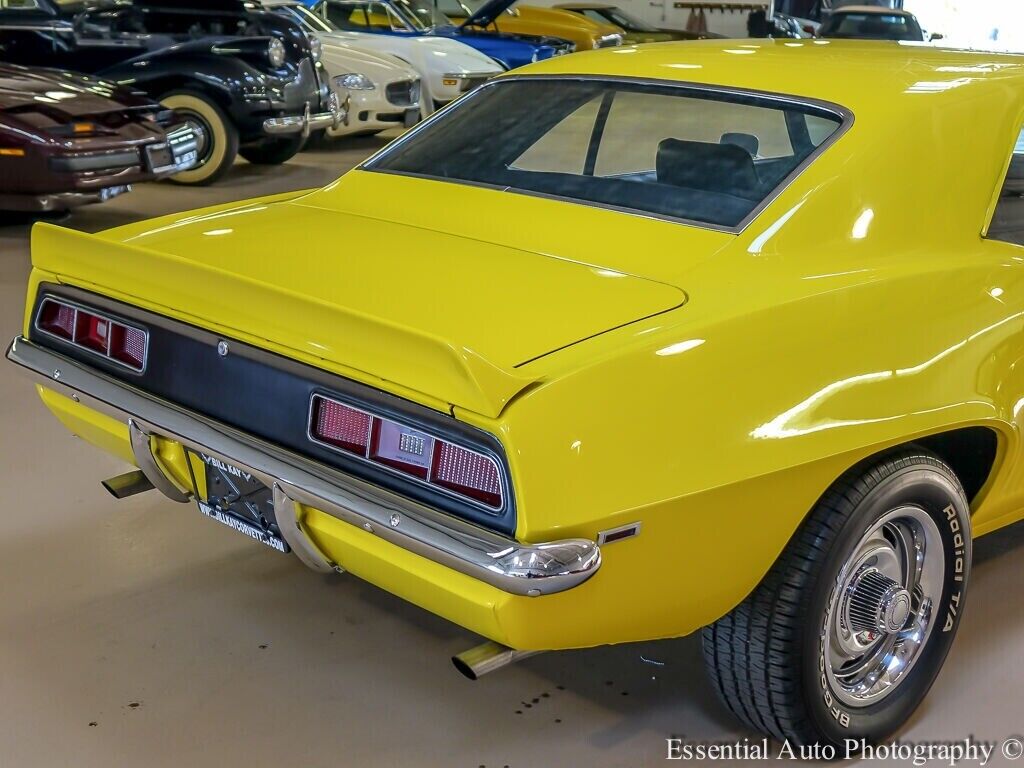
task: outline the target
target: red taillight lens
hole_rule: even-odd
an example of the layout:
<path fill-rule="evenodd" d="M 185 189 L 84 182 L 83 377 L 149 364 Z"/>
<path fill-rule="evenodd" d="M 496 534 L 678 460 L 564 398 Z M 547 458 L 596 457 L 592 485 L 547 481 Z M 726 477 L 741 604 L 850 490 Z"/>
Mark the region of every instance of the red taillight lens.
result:
<path fill-rule="evenodd" d="M 109 353 L 111 357 L 137 370 L 142 370 L 145 364 L 146 344 L 147 340 L 145 332 L 135 328 L 114 323 L 112 326 Z"/>
<path fill-rule="evenodd" d="M 89 309 L 68 304 L 53 298 L 47 298 L 42 301 L 37 317 L 37 325 L 39 329 L 74 345 L 115 361 L 137 371 L 144 370 L 148 345 L 148 333 L 144 330 L 126 325 Z"/>
<path fill-rule="evenodd" d="M 497 465 L 492 458 L 444 441 L 437 441 L 432 477 L 432 482 L 455 492 L 469 497 L 495 508 L 500 507 L 502 502 L 501 483 Z"/>
<path fill-rule="evenodd" d="M 316 393 L 311 400 L 309 432 L 313 439 L 369 462 L 386 467 L 400 474 L 498 511 L 504 504 L 502 476 L 498 461 L 489 455 L 454 444 L 431 434 L 387 418 L 373 414 Z"/>
<path fill-rule="evenodd" d="M 84 310 L 78 310 L 75 328 L 74 343 L 100 353 L 106 355 L 108 350 L 111 322 L 105 318 L 95 315 Z"/>
<path fill-rule="evenodd" d="M 314 394 L 311 424 L 311 431 L 314 437 L 334 446 L 365 457 L 369 443 L 371 415 L 342 403 Z"/>
<path fill-rule="evenodd" d="M 74 335 L 76 308 L 47 299 L 41 305 L 38 318 L 38 325 L 41 329 L 66 340 L 72 340 Z"/>

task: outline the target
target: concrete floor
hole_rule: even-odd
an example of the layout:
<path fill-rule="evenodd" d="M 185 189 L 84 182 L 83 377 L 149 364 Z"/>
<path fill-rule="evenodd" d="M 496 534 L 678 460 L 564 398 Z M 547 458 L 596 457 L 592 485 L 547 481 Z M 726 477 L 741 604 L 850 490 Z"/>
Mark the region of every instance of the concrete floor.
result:
<path fill-rule="evenodd" d="M 447 659 L 479 640 L 467 632 L 352 577 L 322 577 L 153 492 L 115 503 L 98 482 L 127 468 L 67 435 L 10 365 L 0 362 L 0 471 L 6 499 L 0 519 L 0 766 L 265 766 L 568 766 L 635 766 L 660 764 L 668 736 L 730 742 L 749 737 L 717 702 L 703 675 L 697 638 L 535 657 L 474 684 L 455 674 Z M 904 741 L 1000 740 L 1024 730 L 1024 526 L 1019 525 L 978 542 L 969 605 L 956 646 L 932 694 L 901 736 Z M 206 190 L 148 184 L 119 199 L 74 213 L 65 224 L 88 232 L 163 213 L 328 182 L 382 143 L 369 138 L 306 153 L 278 169 L 239 164 L 224 182 Z M 20 328 L 29 257 L 25 221 L 0 220 L 0 339 L 5 344 Z"/>

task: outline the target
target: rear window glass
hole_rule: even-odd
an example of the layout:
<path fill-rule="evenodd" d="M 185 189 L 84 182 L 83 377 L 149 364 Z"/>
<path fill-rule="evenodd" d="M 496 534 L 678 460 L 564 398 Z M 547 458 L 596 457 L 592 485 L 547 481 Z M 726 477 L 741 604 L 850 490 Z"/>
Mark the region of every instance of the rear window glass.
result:
<path fill-rule="evenodd" d="M 988 232 L 988 238 L 1024 246 L 1024 130 L 1022 130 L 1016 141 L 1008 170 L 1001 189 L 1000 196 Z"/>
<path fill-rule="evenodd" d="M 843 124 L 838 112 L 811 104 L 680 86 L 549 78 L 506 80 L 478 90 L 448 112 L 367 164 L 364 168 L 483 185 L 635 211 L 727 228 L 737 228 Z"/>

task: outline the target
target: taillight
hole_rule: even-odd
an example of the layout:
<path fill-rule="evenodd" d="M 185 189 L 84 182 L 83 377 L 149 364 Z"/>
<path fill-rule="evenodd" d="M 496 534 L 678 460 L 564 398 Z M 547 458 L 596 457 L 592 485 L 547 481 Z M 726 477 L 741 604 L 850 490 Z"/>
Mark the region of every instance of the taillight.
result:
<path fill-rule="evenodd" d="M 494 510 L 500 510 L 503 505 L 503 487 L 498 463 L 492 456 L 455 444 L 440 437 L 319 394 L 314 394 L 311 401 L 309 430 L 311 438 L 327 446 L 432 486 L 449 494 L 461 497 Z"/>
<path fill-rule="evenodd" d="M 142 371 L 145 366 L 148 343 L 148 335 L 146 331 L 114 320 L 93 310 L 70 304 L 47 296 L 42 302 L 37 314 L 36 325 L 41 331 L 137 371 Z"/>
<path fill-rule="evenodd" d="M 314 395 L 313 402 L 311 432 L 317 438 L 333 446 L 361 456 L 365 456 L 369 445 L 370 430 L 372 417 L 365 412 L 336 401 Z"/>
<path fill-rule="evenodd" d="M 111 321 L 103 317 L 84 311 L 78 311 L 76 320 L 74 341 L 76 345 L 83 346 L 106 356 L 109 345 Z"/>
<path fill-rule="evenodd" d="M 112 358 L 140 371 L 144 368 L 148 337 L 145 332 L 133 327 L 114 323 L 111 328 L 109 353 Z"/>
<path fill-rule="evenodd" d="M 455 492 L 475 499 L 491 507 L 500 507 L 502 499 L 500 477 L 496 464 L 491 458 L 445 441 L 438 441 L 434 456 L 434 461 L 432 477 L 434 483 Z"/>
<path fill-rule="evenodd" d="M 40 329 L 69 341 L 73 339 L 75 330 L 76 312 L 73 307 L 47 299 L 43 303 L 39 311 L 37 324 Z"/>
<path fill-rule="evenodd" d="M 434 439 L 426 434 L 389 420 L 374 418 L 372 448 L 369 457 L 372 461 L 392 467 L 404 473 L 429 481 L 429 476 L 433 451 Z"/>

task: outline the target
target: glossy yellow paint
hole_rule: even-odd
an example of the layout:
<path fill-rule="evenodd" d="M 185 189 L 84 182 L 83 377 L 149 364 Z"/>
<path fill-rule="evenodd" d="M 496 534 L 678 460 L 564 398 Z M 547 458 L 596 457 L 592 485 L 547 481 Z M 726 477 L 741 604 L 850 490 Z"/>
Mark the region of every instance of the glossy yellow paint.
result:
<path fill-rule="evenodd" d="M 1024 468 L 1019 441 L 1024 400 L 1024 248 L 983 238 L 1024 114 L 1024 61 L 1019 57 L 864 43 L 729 40 L 617 49 L 554 59 L 525 71 L 550 75 L 618 75 L 786 93 L 836 103 L 853 113 L 855 123 L 741 232 L 731 234 L 571 203 L 455 184 L 354 170 L 323 190 L 156 219 L 89 236 L 37 225 L 30 298 L 41 280 L 61 280 L 293 357 L 443 411 L 497 435 L 508 451 L 518 507 L 517 538 L 531 542 L 578 536 L 640 520 L 640 536 L 603 548 L 603 566 L 592 580 L 571 591 L 535 599 L 509 596 L 308 509 L 305 522 L 320 546 L 351 572 L 497 641 L 519 648 L 565 648 L 685 634 L 727 613 L 757 584 L 820 494 L 846 469 L 890 446 L 965 427 L 992 429 L 1000 446 L 990 477 L 972 502 L 974 533 L 982 534 L 1024 517 Z M 125 430 L 67 399 L 46 394 L 47 405 L 82 437 L 124 457 Z M 463 218 L 437 216 L 439 210 L 480 212 Z"/>
<path fill-rule="evenodd" d="M 611 35 L 623 36 L 622 30 L 616 26 L 595 21 L 571 12 L 554 8 L 518 5 L 500 14 L 490 28 L 505 34 L 516 34 L 558 37 L 575 43 L 578 51 L 590 50 L 596 47 L 601 39 Z M 465 22 L 466 16 L 450 16 L 457 23 Z"/>

